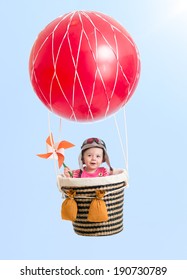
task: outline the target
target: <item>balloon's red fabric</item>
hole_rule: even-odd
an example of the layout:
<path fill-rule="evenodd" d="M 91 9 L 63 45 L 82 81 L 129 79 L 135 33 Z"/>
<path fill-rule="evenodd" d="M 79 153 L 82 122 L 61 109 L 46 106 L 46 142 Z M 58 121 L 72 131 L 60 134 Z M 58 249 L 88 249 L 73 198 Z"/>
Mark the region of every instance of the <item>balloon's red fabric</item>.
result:
<path fill-rule="evenodd" d="M 44 105 L 55 114 L 73 121 L 86 122 L 100 120 L 114 113 L 127 103 L 134 92 L 138 82 L 140 73 L 140 62 L 138 50 L 133 40 L 126 30 L 116 21 L 110 17 L 99 12 L 75 11 L 59 17 L 48 24 L 38 36 L 31 50 L 29 62 L 29 72 L 32 85 L 35 92 Z"/>

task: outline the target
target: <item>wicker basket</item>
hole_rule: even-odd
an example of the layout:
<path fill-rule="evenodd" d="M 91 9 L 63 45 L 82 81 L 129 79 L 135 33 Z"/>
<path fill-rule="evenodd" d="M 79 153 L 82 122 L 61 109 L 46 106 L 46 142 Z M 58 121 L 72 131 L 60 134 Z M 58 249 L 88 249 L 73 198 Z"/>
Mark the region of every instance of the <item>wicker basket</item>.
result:
<path fill-rule="evenodd" d="M 90 178 L 66 178 L 62 175 L 57 175 L 57 181 L 59 189 L 62 192 L 72 189 L 76 191 L 76 195 L 75 199 L 77 203 L 78 209 L 77 219 L 73 222 L 73 227 L 75 232 L 80 235 L 89 236 L 103 236 L 117 234 L 123 230 L 123 214 L 124 192 L 124 188 L 126 188 L 128 184 L 127 171 L 118 169 L 114 171 L 114 175 L 104 177 Z M 106 204 L 109 219 L 105 222 L 91 222 L 87 221 L 88 212 L 91 202 L 95 196 L 95 190 L 104 190 L 105 192 L 104 200 Z"/>

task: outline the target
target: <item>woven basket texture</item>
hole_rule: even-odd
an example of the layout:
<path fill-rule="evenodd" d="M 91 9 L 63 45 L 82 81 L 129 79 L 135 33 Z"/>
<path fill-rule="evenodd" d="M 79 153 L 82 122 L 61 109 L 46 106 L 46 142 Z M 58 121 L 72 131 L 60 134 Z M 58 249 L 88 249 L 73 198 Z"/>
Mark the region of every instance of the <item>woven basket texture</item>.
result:
<path fill-rule="evenodd" d="M 96 184 L 92 185 L 92 179 L 89 180 L 89 185 L 80 184 L 80 180 L 84 182 L 81 178 L 77 179 L 79 183 L 76 186 L 76 179 L 73 179 L 72 184 L 68 182 L 67 186 L 65 181 L 61 181 L 60 186 L 60 190 L 63 192 L 72 189 L 76 191 L 76 195 L 75 199 L 77 203 L 78 208 L 78 212 L 77 217 L 73 224 L 74 231 L 79 235 L 88 236 L 104 236 L 116 234 L 123 230 L 123 217 L 124 195 L 124 189 L 127 184 L 126 173 L 124 177 L 120 174 L 117 183 L 112 177 L 112 180 L 106 180 L 104 176 L 99 180 L 100 184 Z M 104 222 L 90 222 L 87 220 L 89 208 L 91 201 L 96 197 L 95 190 L 105 190 L 105 195 L 103 199 L 106 204 L 108 215 L 108 221 Z"/>

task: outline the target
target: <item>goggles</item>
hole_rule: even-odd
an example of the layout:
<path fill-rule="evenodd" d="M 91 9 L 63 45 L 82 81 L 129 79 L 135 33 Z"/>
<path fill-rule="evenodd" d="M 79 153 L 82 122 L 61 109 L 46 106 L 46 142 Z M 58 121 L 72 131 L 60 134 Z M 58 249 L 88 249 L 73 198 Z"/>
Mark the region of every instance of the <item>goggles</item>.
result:
<path fill-rule="evenodd" d="M 81 148 L 82 149 L 85 145 L 94 143 L 94 142 L 99 145 L 102 145 L 106 150 L 106 146 L 104 141 L 98 138 L 89 138 L 85 140 L 82 145 Z"/>

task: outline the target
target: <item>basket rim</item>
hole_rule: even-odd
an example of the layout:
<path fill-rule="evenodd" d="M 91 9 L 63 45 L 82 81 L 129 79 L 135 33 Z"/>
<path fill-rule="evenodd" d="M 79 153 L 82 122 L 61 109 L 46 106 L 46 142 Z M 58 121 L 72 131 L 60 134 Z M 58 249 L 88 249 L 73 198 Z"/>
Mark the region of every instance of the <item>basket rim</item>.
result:
<path fill-rule="evenodd" d="M 59 189 L 60 192 L 62 192 L 61 188 L 64 187 L 73 187 L 77 186 L 78 187 L 91 186 L 106 185 L 110 184 L 119 183 L 123 181 L 125 181 L 128 186 L 128 174 L 126 170 L 127 169 L 115 169 L 113 175 L 106 176 L 102 177 L 88 178 L 68 178 L 63 175 L 65 174 L 61 174 L 57 175 L 57 185 Z"/>

